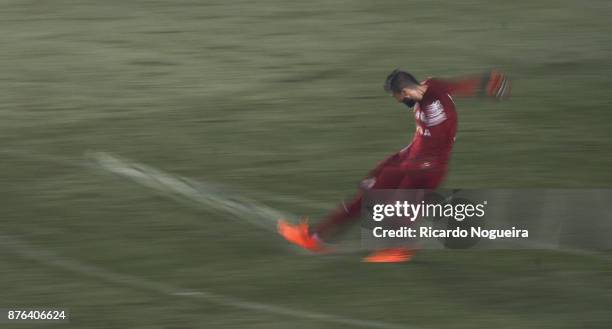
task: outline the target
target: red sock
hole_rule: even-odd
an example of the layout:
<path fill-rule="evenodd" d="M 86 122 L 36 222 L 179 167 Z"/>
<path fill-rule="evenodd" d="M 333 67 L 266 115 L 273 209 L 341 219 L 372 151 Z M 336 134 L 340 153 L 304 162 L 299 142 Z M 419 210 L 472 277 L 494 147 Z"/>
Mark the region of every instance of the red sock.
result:
<path fill-rule="evenodd" d="M 359 191 L 356 197 L 348 203 L 343 203 L 317 224 L 314 231 L 320 238 L 324 239 L 332 237 L 336 233 L 345 225 L 359 220 L 360 216 L 363 192 Z M 407 173 L 405 169 L 399 164 L 393 162 L 383 166 L 379 169 L 374 181 L 374 185 L 365 187 L 369 189 L 394 189 L 398 187 Z"/>
<path fill-rule="evenodd" d="M 314 231 L 315 234 L 324 239 L 332 236 L 344 226 L 347 224 L 360 219 L 360 215 L 362 199 L 362 193 L 360 192 L 353 200 L 348 203 L 343 203 L 317 224 Z"/>

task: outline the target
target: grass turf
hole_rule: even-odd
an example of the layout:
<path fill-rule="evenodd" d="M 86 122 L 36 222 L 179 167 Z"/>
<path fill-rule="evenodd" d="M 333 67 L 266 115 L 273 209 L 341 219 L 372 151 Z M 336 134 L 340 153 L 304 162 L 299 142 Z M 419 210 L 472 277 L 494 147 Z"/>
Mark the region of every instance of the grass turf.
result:
<path fill-rule="evenodd" d="M 609 310 L 612 296 L 609 261 L 549 252 L 423 252 L 414 264 L 382 266 L 362 265 L 355 255 L 314 258 L 293 256 L 268 234 L 238 224 L 229 219 L 168 200 L 118 178 L 88 169 L 47 160 L 43 155 L 79 161 L 86 150 L 107 150 L 183 176 L 229 184 L 257 199 L 262 191 L 299 200 L 292 203 L 269 200 L 270 205 L 317 217 L 337 201 L 351 194 L 358 181 L 377 160 L 407 144 L 414 128 L 409 113 L 381 91 L 385 74 L 397 66 L 412 70 L 418 77 L 462 75 L 496 67 L 504 70 L 515 80 L 513 99 L 504 103 L 475 100 L 459 100 L 460 128 L 447 187 L 609 187 L 612 182 L 611 96 L 607 90 L 612 86 L 610 4 L 605 1 L 426 1 L 289 1 L 6 1 L 0 2 L 0 136 L 3 140 L 0 182 L 2 235 L 17 236 L 35 246 L 81 263 L 167 285 L 212 292 L 302 310 L 430 328 L 609 328 L 612 321 Z M 2 303 L 8 306 L 63 305 L 71 309 L 75 328 L 341 328 L 336 324 L 226 307 L 113 282 L 25 258 L 6 248 L 0 251 Z"/>

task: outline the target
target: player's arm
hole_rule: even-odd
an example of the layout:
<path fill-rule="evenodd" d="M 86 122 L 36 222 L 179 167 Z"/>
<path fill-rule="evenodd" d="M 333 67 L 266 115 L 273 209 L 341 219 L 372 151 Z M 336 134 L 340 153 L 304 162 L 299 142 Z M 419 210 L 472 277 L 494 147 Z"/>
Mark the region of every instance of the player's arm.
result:
<path fill-rule="evenodd" d="M 511 83 L 505 74 L 498 71 L 493 70 L 481 75 L 449 80 L 438 80 L 448 91 L 451 95 L 465 97 L 485 96 L 494 98 L 498 100 L 506 98 L 510 95 L 511 87 Z"/>

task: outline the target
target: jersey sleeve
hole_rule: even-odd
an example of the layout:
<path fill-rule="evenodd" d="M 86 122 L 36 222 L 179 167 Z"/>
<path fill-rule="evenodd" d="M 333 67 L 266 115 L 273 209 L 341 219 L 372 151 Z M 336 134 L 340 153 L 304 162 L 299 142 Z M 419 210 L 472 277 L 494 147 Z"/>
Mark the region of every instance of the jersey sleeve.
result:
<path fill-rule="evenodd" d="M 510 92 L 510 82 L 504 74 L 497 71 L 491 71 L 484 74 L 480 75 L 447 80 L 437 79 L 435 81 L 440 87 L 453 96 L 467 97 L 482 96 L 487 96 L 499 99 L 507 97 Z"/>
<path fill-rule="evenodd" d="M 481 94 L 483 89 L 483 76 L 473 76 L 469 77 L 445 80 L 440 79 L 436 79 L 436 83 L 440 86 L 441 89 L 454 96 L 471 97 L 477 96 Z"/>

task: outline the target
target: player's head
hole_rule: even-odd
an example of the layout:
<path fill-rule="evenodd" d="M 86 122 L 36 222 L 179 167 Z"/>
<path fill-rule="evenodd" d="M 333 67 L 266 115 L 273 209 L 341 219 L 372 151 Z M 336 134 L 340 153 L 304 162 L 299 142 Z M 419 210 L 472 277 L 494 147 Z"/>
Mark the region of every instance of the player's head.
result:
<path fill-rule="evenodd" d="M 413 107 L 417 101 L 421 101 L 425 90 L 415 77 L 411 74 L 402 70 L 396 69 L 387 76 L 384 87 L 385 91 L 390 92 L 395 98 L 399 102 L 403 103 L 409 107 Z"/>

